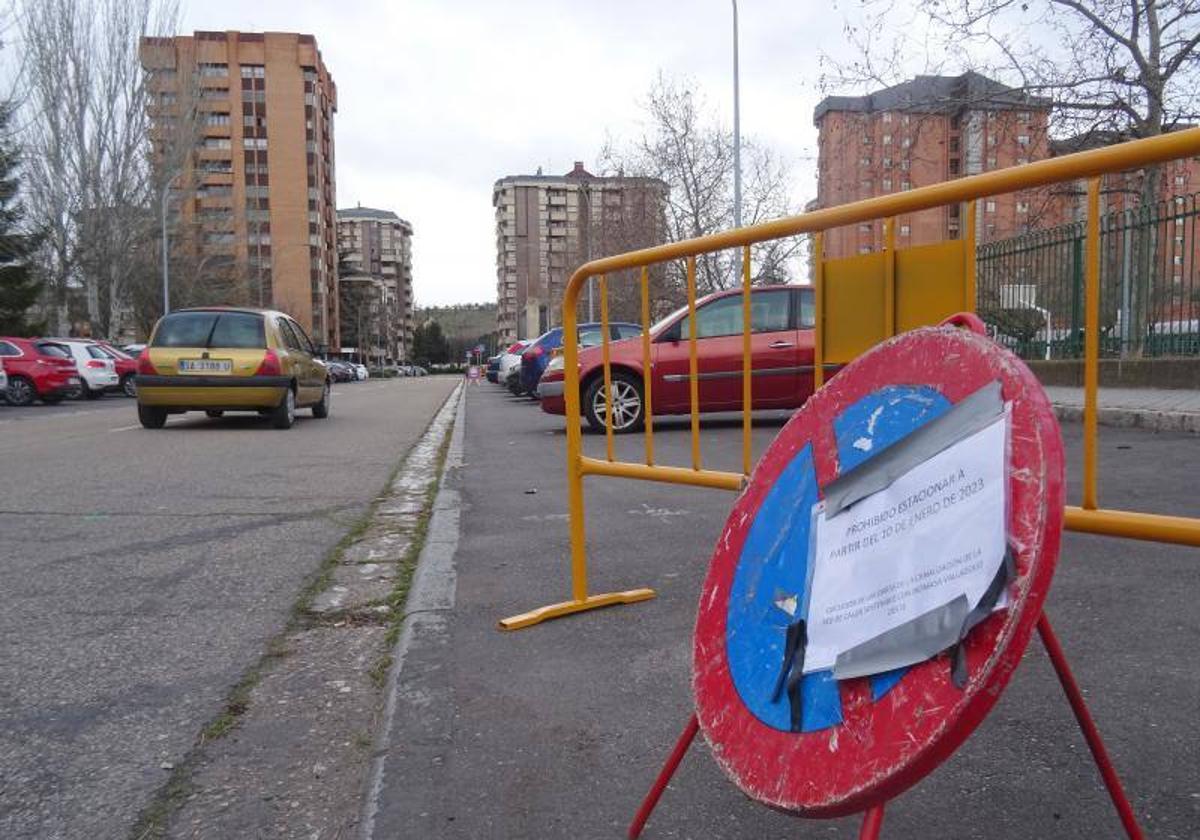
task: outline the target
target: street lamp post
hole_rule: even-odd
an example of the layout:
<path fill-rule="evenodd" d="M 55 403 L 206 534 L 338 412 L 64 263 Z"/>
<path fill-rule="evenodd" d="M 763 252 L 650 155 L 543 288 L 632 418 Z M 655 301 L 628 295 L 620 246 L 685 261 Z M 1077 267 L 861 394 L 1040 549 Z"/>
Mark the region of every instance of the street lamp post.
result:
<path fill-rule="evenodd" d="M 742 222 L 741 215 L 742 202 L 741 197 L 740 132 L 739 73 L 738 58 L 738 19 L 737 0 L 732 0 L 733 20 L 733 61 L 734 107 L 733 128 L 734 138 L 734 219 L 735 227 L 741 227 Z"/>
<path fill-rule="evenodd" d="M 163 315 L 170 313 L 169 294 L 169 249 L 167 219 L 167 204 L 169 199 L 171 184 L 182 172 L 182 168 L 176 168 L 165 181 L 160 198 L 162 246 Z"/>

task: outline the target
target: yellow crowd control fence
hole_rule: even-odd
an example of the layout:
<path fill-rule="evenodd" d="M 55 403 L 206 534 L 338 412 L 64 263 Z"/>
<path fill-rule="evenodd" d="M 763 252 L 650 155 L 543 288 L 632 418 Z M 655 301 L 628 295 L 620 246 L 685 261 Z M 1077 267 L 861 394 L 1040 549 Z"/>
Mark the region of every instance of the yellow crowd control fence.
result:
<path fill-rule="evenodd" d="M 1097 397 L 1099 374 L 1101 176 L 1200 154 L 1200 127 L 972 176 L 675 243 L 589 261 L 574 273 L 564 293 L 563 312 L 571 598 L 499 621 L 502 629 L 520 629 L 554 618 L 604 606 L 632 603 L 655 597 L 648 587 L 593 595 L 588 590 L 583 477 L 607 476 L 741 491 L 751 468 L 751 244 L 804 234 L 813 236 L 815 301 L 814 384 L 820 388 L 826 367 L 846 363 L 879 341 L 921 325 L 937 323 L 951 313 L 975 309 L 975 234 L 978 202 L 986 197 L 1081 180 L 1087 182 L 1087 220 L 1085 254 L 1084 440 L 1082 505 L 1066 507 L 1065 523 L 1067 530 L 1200 547 L 1200 519 L 1099 508 L 1097 488 Z M 688 317 L 691 467 L 655 463 L 651 376 L 644 377 L 645 455 L 642 463 L 615 460 L 611 412 L 606 411 L 606 458 L 600 459 L 583 455 L 576 313 L 579 294 L 592 277 L 598 278 L 603 328 L 602 358 L 606 405 L 613 405 L 608 332 L 607 278 L 614 273 L 640 269 L 643 371 L 651 371 L 649 267 L 679 260 L 685 261 Z M 696 319 L 696 257 L 728 249 L 740 249 L 743 310 L 742 407 L 742 472 L 703 469 L 700 440 Z M 964 239 L 896 250 L 896 217 L 964 202 L 967 208 Z M 824 259 L 823 236 L 830 229 L 883 219 L 885 250 L 833 261 Z"/>

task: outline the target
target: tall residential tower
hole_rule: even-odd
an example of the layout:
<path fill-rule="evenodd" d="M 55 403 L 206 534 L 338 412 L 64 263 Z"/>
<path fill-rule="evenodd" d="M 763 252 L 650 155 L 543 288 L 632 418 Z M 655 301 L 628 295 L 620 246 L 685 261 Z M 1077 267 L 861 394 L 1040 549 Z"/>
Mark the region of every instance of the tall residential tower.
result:
<path fill-rule="evenodd" d="M 224 294 L 239 302 L 285 310 L 298 320 L 319 343 L 338 346 L 338 286 L 336 260 L 334 118 L 338 93 L 312 35 L 273 32 L 261 33 L 196 31 L 193 35 L 142 39 L 140 52 L 150 95 L 151 136 L 161 177 L 170 182 L 169 204 L 174 218 L 172 256 L 190 251 L 196 283 L 219 273 L 233 281 Z"/>

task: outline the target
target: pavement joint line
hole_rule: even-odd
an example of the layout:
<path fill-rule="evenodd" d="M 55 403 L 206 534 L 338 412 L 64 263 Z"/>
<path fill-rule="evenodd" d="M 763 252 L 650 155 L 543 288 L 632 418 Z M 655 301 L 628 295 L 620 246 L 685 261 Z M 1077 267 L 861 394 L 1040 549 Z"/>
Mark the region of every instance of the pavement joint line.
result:
<path fill-rule="evenodd" d="M 401 620 L 401 629 L 390 652 L 392 661 L 386 678 L 384 708 L 371 756 L 365 797 L 360 822 L 362 840 L 373 840 L 380 799 L 383 793 L 387 759 L 399 700 L 400 677 L 407 653 L 413 642 L 416 627 L 424 616 L 454 610 L 457 583 L 454 562 L 461 525 L 458 516 L 449 517 L 448 502 L 459 502 L 459 494 L 442 482 L 431 507 L 430 533 L 439 533 L 439 520 L 450 518 L 454 527 L 454 538 L 435 541 L 427 539 L 421 549 Z M 465 384 L 460 384 L 455 392 L 457 401 L 454 424 L 441 474 L 443 478 L 462 465 L 466 399 Z M 459 506 L 455 504 L 453 509 L 457 515 Z"/>

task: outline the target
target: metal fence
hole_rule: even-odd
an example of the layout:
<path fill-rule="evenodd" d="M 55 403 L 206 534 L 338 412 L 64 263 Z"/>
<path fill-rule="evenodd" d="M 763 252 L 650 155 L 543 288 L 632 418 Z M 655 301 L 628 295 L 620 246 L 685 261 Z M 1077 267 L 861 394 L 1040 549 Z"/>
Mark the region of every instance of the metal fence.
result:
<path fill-rule="evenodd" d="M 1149 207 L 1110 213 L 1102 218 L 1100 244 L 1100 350 L 1102 357 L 1200 356 L 1200 251 L 1198 194 L 1173 197 Z M 997 339 L 1026 359 L 1081 358 L 1083 354 L 1085 225 L 1082 221 L 978 246 L 977 251 L 977 310 Z"/>

